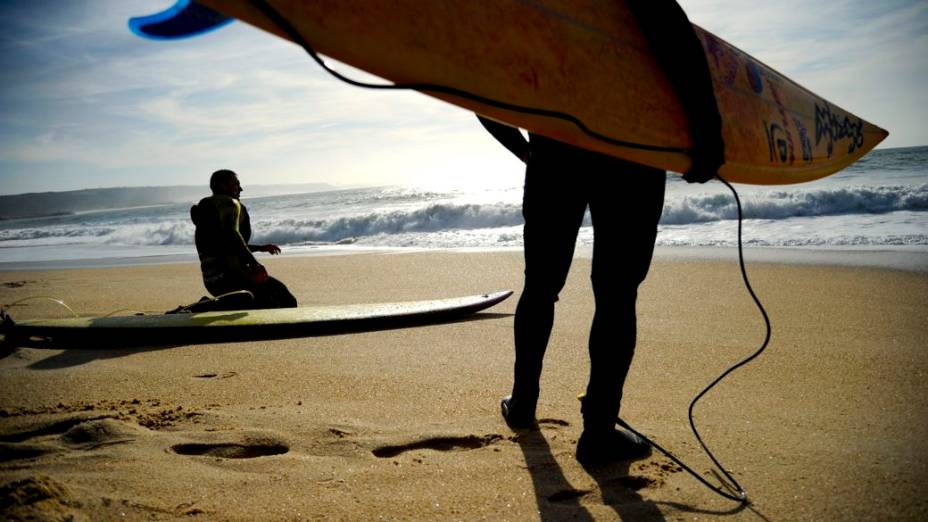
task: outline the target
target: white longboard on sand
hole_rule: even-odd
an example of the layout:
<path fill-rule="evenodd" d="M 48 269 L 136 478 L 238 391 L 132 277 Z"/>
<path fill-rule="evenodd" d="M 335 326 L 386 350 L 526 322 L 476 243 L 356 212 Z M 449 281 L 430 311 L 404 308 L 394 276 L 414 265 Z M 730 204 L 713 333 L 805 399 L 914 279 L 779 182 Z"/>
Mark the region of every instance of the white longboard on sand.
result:
<path fill-rule="evenodd" d="M 439 323 L 459 319 L 490 307 L 508 298 L 512 291 L 492 293 L 445 299 L 402 302 L 300 307 L 296 308 L 222 311 L 106 317 L 80 317 L 15 321 L 8 315 L 3 316 L 2 332 L 8 345 L 29 345 L 71 348 L 98 348 L 108 346 L 132 346 L 221 342 L 298 337 L 396 328 Z"/>

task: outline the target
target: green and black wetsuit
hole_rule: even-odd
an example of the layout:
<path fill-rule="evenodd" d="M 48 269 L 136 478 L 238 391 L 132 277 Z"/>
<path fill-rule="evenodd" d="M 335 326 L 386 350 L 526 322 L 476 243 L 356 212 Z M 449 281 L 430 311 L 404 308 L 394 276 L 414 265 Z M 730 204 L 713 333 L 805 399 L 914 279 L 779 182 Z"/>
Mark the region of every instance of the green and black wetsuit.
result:
<path fill-rule="evenodd" d="M 212 295 L 217 296 L 237 290 L 249 290 L 255 297 L 254 308 L 269 308 L 296 307 L 296 300 L 283 283 L 270 277 L 264 283 L 256 283 L 250 274 L 259 264 L 254 257 L 248 243 L 251 237 L 250 218 L 246 208 L 238 199 L 224 195 L 215 195 L 204 198 L 191 208 L 191 217 L 196 227 L 195 240 L 205 287 Z"/>

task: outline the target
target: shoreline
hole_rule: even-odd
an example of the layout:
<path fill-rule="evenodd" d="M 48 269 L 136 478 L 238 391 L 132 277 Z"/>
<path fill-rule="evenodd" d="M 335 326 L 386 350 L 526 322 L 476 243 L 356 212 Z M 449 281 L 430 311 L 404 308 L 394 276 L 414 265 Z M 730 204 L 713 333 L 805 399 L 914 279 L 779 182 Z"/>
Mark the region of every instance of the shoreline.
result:
<path fill-rule="evenodd" d="M 928 250 L 923 247 L 869 248 L 863 249 L 788 247 L 748 247 L 744 248 L 745 262 L 749 265 L 753 263 L 770 263 L 793 265 L 864 267 L 890 269 L 921 273 L 928 272 Z M 105 258 L 0 262 L 0 273 L 8 272 L 105 268 L 128 266 L 146 266 L 168 264 L 197 263 L 196 253 L 185 253 L 130 257 L 109 257 Z M 467 253 L 522 252 L 522 247 L 492 248 L 459 248 L 441 249 L 386 247 L 325 246 L 282 252 L 281 258 L 352 255 L 378 253 L 402 254 L 411 253 Z M 737 262 L 737 247 L 726 247 L 656 246 L 654 258 L 670 260 L 709 260 Z M 592 255 L 592 247 L 578 246 L 574 254 L 575 258 L 589 259 Z"/>

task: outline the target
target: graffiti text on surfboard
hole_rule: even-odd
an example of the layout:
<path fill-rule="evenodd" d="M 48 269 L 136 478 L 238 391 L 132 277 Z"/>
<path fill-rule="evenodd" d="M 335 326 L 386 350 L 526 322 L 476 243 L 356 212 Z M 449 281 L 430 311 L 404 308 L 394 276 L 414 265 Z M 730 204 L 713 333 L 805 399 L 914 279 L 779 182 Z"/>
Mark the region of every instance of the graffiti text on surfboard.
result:
<path fill-rule="evenodd" d="M 864 144 L 863 120 L 858 117 L 855 123 L 848 114 L 842 118 L 831 110 L 827 103 L 823 106 L 815 105 L 815 132 L 816 138 L 815 143 L 817 147 L 824 137 L 827 141 L 827 155 L 831 157 L 835 142 L 845 138 L 849 138 L 848 153 L 852 153 Z"/>

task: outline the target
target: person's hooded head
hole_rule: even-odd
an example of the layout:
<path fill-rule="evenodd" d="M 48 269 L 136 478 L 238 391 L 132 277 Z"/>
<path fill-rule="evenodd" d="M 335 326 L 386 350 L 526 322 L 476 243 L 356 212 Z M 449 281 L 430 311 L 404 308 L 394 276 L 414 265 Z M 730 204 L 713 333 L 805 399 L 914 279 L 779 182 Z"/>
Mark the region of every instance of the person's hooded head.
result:
<path fill-rule="evenodd" d="M 243 189 L 235 172 L 227 169 L 216 170 L 211 176 L 210 181 L 210 187 L 214 195 L 226 195 L 238 199 Z"/>

